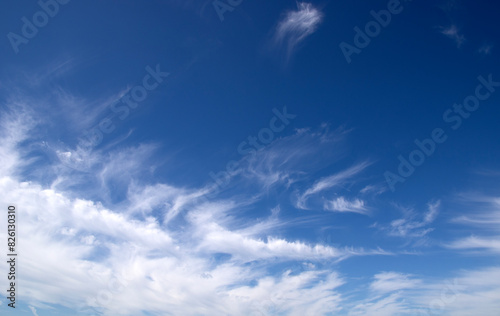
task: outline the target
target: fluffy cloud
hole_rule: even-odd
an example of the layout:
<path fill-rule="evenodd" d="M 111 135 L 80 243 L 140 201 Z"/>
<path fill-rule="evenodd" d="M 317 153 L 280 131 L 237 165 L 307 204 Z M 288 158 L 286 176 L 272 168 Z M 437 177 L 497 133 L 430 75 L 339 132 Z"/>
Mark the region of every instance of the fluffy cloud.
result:
<path fill-rule="evenodd" d="M 347 200 L 343 197 L 340 197 L 334 200 L 326 201 L 324 206 L 325 210 L 341 212 L 351 212 L 363 214 L 367 214 L 367 209 L 363 200 L 355 199 L 351 201 Z"/>

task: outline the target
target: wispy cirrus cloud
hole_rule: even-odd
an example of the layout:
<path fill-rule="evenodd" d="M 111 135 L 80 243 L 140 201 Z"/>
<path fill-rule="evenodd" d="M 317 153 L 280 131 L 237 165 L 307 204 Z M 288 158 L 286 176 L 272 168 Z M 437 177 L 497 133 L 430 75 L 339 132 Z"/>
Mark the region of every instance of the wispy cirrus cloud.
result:
<path fill-rule="evenodd" d="M 451 25 L 447 27 L 442 27 L 440 31 L 441 33 L 442 34 L 451 39 L 455 42 L 458 48 L 459 48 L 463 45 L 466 40 L 464 35 L 460 33 L 459 28 L 454 24 Z"/>
<path fill-rule="evenodd" d="M 433 223 L 439 213 L 440 201 L 438 201 L 429 203 L 427 212 L 423 213 L 420 217 L 412 208 L 407 208 L 399 207 L 403 213 L 405 217 L 391 221 L 389 225 L 385 226 L 380 226 L 374 223 L 374 227 L 379 227 L 381 230 L 386 232 L 389 236 L 413 239 L 417 238 L 421 240 L 428 234 L 434 230 L 434 228 L 428 226 Z"/>
<path fill-rule="evenodd" d="M 37 124 L 44 124 L 43 117 L 36 120 L 37 112 L 22 104 L 16 104 L 4 115 L 0 130 L 0 153 L 6 164 L 0 170 L 0 199 L 16 202 L 23 210 L 23 243 L 19 249 L 24 255 L 24 284 L 29 302 L 41 313 L 57 304 L 72 308 L 76 306 L 90 306 L 104 315 L 139 314 L 144 303 L 148 303 L 148 312 L 162 314 L 167 311 L 181 315 L 218 314 L 247 315 L 253 313 L 299 315 L 318 315 L 346 311 L 351 315 L 384 315 L 411 314 L 420 306 L 428 304 L 442 293 L 438 283 L 397 272 L 377 272 L 363 288 L 367 291 L 368 299 L 353 299 L 340 288 L 349 280 L 340 277 L 334 264 L 356 256 L 393 255 L 390 251 L 340 244 L 336 237 L 328 241 L 312 242 L 282 234 L 301 219 L 289 216 L 289 210 L 279 205 L 267 209 L 268 216 L 256 215 L 240 216 L 248 207 L 257 212 L 261 205 L 254 207 L 262 195 L 248 193 L 246 189 L 231 191 L 223 197 L 213 193 L 210 186 L 179 186 L 166 182 L 156 182 L 140 175 L 150 173 L 159 144 L 131 144 L 92 150 L 78 157 L 78 147 L 49 147 L 59 159 L 33 162 L 29 144 L 47 139 L 36 134 Z M 252 190 L 293 189 L 308 208 L 315 198 L 323 198 L 339 188 L 360 183 L 359 175 L 372 163 L 362 162 L 328 176 L 309 180 L 317 170 L 342 157 L 344 130 L 335 131 L 299 129 L 294 134 L 280 138 L 240 164 L 241 171 L 230 180 L 244 185 L 253 184 Z M 395 236 L 417 238 L 427 235 L 439 212 L 439 202 L 433 202 L 422 215 L 407 209 L 402 218 L 394 221 L 384 230 Z M 380 190 L 376 185 L 365 185 L 351 191 L 360 193 L 363 198 L 335 194 L 323 205 L 325 210 L 368 214 L 365 198 L 376 196 Z M 495 301 L 477 297 L 494 294 L 499 285 L 493 282 L 487 286 L 470 285 L 470 278 L 462 280 L 474 294 L 467 297 L 470 304 L 482 304 L 483 315 L 494 315 Z M 484 205 L 486 212 L 458 217 L 456 221 L 478 225 L 496 217 L 489 213 L 500 205 L 496 197 L 469 195 L 467 200 Z M 459 239 L 449 244 L 447 249 L 498 252 L 498 239 L 484 237 Z M 308 261 L 308 269 L 299 271 L 287 269 L 290 262 L 302 264 Z M 37 169 L 38 176 L 26 182 L 22 171 Z M 101 294 L 117 282 L 119 290 L 112 289 L 110 299 L 103 300 Z M 446 311 L 459 312 L 462 305 L 455 303 L 446 306 Z M 64 168 L 66 157 L 83 168 Z M 322 158 L 312 159 L 319 151 Z M 0 269 L 6 269 L 6 262 L 0 264 Z M 324 154 L 327 147 L 332 154 Z M 59 275 L 50 275 L 56 269 Z"/>
<path fill-rule="evenodd" d="M 36 168 L 30 165 L 30 144 L 38 124 L 45 125 L 43 121 L 35 121 L 36 112 L 21 106 L 10 106 L 11 112 L 2 116 L 0 153 L 5 160 L 0 172 L 0 199 L 14 202 L 23 209 L 22 242 L 18 249 L 23 255 L 23 271 L 24 297 L 40 310 L 55 303 L 67 307 L 86 306 L 106 315 L 127 314 L 139 315 L 146 302 L 150 312 L 163 314 L 168 311 L 180 315 L 219 314 L 248 315 L 257 310 L 269 308 L 259 302 L 270 291 L 281 290 L 272 305 L 290 315 L 321 314 L 340 309 L 341 295 L 335 290 L 342 282 L 334 271 L 316 269 L 292 275 L 286 272 L 280 275 L 268 271 L 279 263 L 308 260 L 337 262 L 355 256 L 391 254 L 387 251 L 309 243 L 276 235 L 276 228 L 287 228 L 287 221 L 280 218 L 279 208 L 274 208 L 266 220 L 251 217 L 237 218 L 233 215 L 255 201 L 238 195 L 225 198 L 215 195 L 210 202 L 201 198 L 210 191 L 209 187 L 180 187 L 167 183 L 153 183 L 141 177 L 154 163 L 155 145 L 118 146 L 107 152 L 94 150 L 74 161 L 84 164 L 85 168 L 65 168 L 59 159 L 38 161 Z M 20 174 L 33 169 L 39 170 L 37 176 L 26 182 Z M 281 159 L 274 159 L 271 150 L 268 157 L 274 169 L 279 170 Z M 308 144 L 305 131 L 293 139 Z M 73 157 L 74 150 L 67 150 L 63 156 Z M 327 143 L 324 133 L 319 133 L 318 138 Z M 267 169 L 258 167 L 247 173 Z M 0 269 L 7 269 L 5 262 L 0 264 Z M 175 218 L 178 225 L 168 225 Z M 118 290 L 108 285 L 118 283 Z M 242 293 L 252 294 L 243 298 Z M 50 274 L 56 269 L 57 275 Z"/>
<path fill-rule="evenodd" d="M 460 194 L 458 199 L 466 210 L 462 212 L 462 214 L 451 219 L 451 222 L 471 226 L 481 227 L 484 230 L 495 232 L 500 232 L 499 226 L 500 222 L 500 197 L 474 193 L 467 193 L 465 194 Z M 474 212 L 469 211 L 473 208 Z M 498 175 L 494 175 L 492 176 L 498 177 Z"/>
<path fill-rule="evenodd" d="M 371 315 L 375 316 L 394 315 L 400 315 L 409 314 L 411 310 L 408 303 L 404 299 L 401 294 L 395 293 L 391 293 L 390 295 L 382 297 L 383 298 L 378 297 L 365 300 L 354 306 L 353 306 L 348 315 Z"/>
<path fill-rule="evenodd" d="M 30 305 L 29 308 L 34 316 L 38 316 L 38 314 L 36 308 Z"/>
<path fill-rule="evenodd" d="M 352 307 L 348 315 L 413 315 L 415 311 L 411 309 L 416 305 L 414 299 L 418 297 L 414 292 L 410 296 L 409 291 L 422 288 L 422 280 L 417 279 L 409 275 L 391 271 L 377 273 L 373 276 L 373 280 L 369 285 L 369 293 L 368 297 L 357 302 Z"/>
<path fill-rule="evenodd" d="M 451 249 L 475 251 L 486 251 L 490 253 L 500 254 L 500 236 L 490 237 L 484 237 L 470 236 L 470 237 L 459 239 L 447 244 L 446 243 L 446 247 Z"/>
<path fill-rule="evenodd" d="M 411 276 L 399 273 L 393 272 L 382 272 L 374 276 L 374 281 L 370 285 L 370 290 L 381 293 L 385 293 L 397 291 L 404 289 L 414 288 L 422 282 L 417 279 L 412 279 Z"/>
<path fill-rule="evenodd" d="M 500 272 L 499 267 L 487 267 L 474 270 L 463 270 L 458 273 L 452 273 L 449 277 L 437 278 L 422 278 L 391 271 L 378 273 L 373 278 L 373 282 L 369 285 L 370 293 L 365 299 L 361 299 L 354 302 L 350 302 L 348 315 L 426 315 L 441 314 L 465 316 L 480 314 L 492 316 L 497 314 L 500 304 L 496 298 L 500 287 L 498 276 Z"/>
<path fill-rule="evenodd" d="M 478 54 L 479 53 L 482 55 L 490 55 L 492 51 L 494 46 L 491 44 L 485 44 L 481 46 L 480 46 L 478 50 Z"/>
<path fill-rule="evenodd" d="M 323 13 L 312 5 L 311 3 L 297 2 L 297 10 L 288 11 L 278 23 L 274 30 L 273 41 L 275 46 L 284 47 L 286 51 L 287 60 L 290 58 L 297 45 L 302 42 L 305 38 L 314 33 L 321 22 L 323 17 Z"/>
<path fill-rule="evenodd" d="M 375 184 L 371 185 L 368 185 L 361 189 L 360 192 L 362 194 L 368 194 L 370 193 L 375 195 L 379 195 L 387 191 L 387 186 L 379 184 Z"/>
<path fill-rule="evenodd" d="M 299 195 L 296 202 L 296 207 L 302 209 L 307 209 L 307 201 L 309 197 L 324 191 L 331 188 L 345 184 L 347 181 L 351 181 L 353 177 L 361 172 L 368 167 L 371 163 L 367 161 L 356 164 L 342 171 L 327 177 L 325 177 L 317 181 L 309 188 Z"/>
<path fill-rule="evenodd" d="M 481 228 L 482 236 L 473 235 L 466 237 L 458 238 L 445 244 L 446 248 L 489 255 L 496 255 L 500 254 L 500 198 L 496 196 L 492 196 L 474 193 L 468 193 L 466 194 L 461 194 L 459 198 L 460 202 L 464 203 L 467 210 L 464 214 L 453 218 L 450 222 L 471 227 Z"/>

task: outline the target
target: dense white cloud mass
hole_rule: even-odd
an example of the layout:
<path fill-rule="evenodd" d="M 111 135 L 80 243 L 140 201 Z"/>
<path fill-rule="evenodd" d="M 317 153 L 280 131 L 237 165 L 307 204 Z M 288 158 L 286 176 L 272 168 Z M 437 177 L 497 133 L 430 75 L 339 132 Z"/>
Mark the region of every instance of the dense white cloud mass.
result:
<path fill-rule="evenodd" d="M 34 315 L 51 306 L 60 306 L 105 315 L 141 315 L 145 311 L 166 315 L 413 315 L 438 310 L 444 310 L 456 315 L 495 315 L 499 303 L 495 296 L 500 290 L 499 268 L 494 267 L 462 272 L 453 280 L 439 280 L 392 271 L 379 271 L 363 288 L 356 290 L 356 298 L 343 289 L 352 280 L 334 267 L 321 267 L 317 263 L 345 261 L 355 256 L 383 256 L 395 254 L 385 250 L 307 242 L 299 239 L 288 239 L 275 232 L 291 225 L 292 221 L 283 218 L 280 205 L 268 211 L 268 217 L 241 220 L 236 214 L 260 198 L 239 196 L 231 198 L 213 197 L 214 187 L 191 188 L 179 187 L 165 183 L 145 183 L 135 178 L 143 169 L 143 162 L 154 154 L 155 145 L 144 145 L 112 150 L 107 156 L 98 151 L 90 151 L 80 160 L 92 173 L 86 174 L 78 169 L 66 167 L 64 158 L 73 157 L 75 151 L 70 149 L 43 167 L 53 181 L 42 183 L 36 180 L 41 174 L 31 172 L 32 180 L 25 179 L 25 171 L 36 168 L 41 161 L 27 158 L 33 141 L 31 136 L 41 123 L 33 119 L 34 111 L 20 106 L 12 106 L 2 120 L 0 152 L 3 164 L 0 168 L 0 200 L 17 206 L 19 217 L 19 253 L 22 260 L 19 293 Z M 297 167 L 304 154 L 315 154 L 315 149 L 306 147 L 318 136 L 324 142 L 337 136 L 301 130 L 289 137 L 281 139 L 240 164 L 239 181 L 248 181 L 269 189 L 275 186 L 287 187 L 304 179 L 303 174 Z M 391 221 L 390 226 L 380 229 L 390 236 L 421 238 L 429 233 L 439 211 L 440 201 L 430 204 L 420 220 L 412 210 L 405 210 L 403 218 Z M 371 164 L 364 162 L 306 185 L 298 193 L 297 208 L 302 209 L 311 198 L 351 181 Z M 485 249 L 498 254 L 498 238 L 472 236 L 450 242 L 446 247 L 459 250 Z M 327 201 L 321 210 L 367 214 L 368 209 L 360 198 L 349 199 L 342 197 Z M 118 201 L 111 199 L 111 184 L 123 188 L 124 198 Z M 459 217 L 456 222 L 477 224 L 489 214 L 475 218 Z M 280 151 L 286 153 L 289 159 L 286 164 L 278 164 Z M 293 151 L 290 142 L 304 145 L 303 150 Z M 96 186 L 90 189 L 80 186 L 86 181 L 92 181 Z M 488 198 L 488 203 L 497 207 L 498 199 Z M 453 294 L 442 296 L 443 287 Z M 7 269 L 6 262 L 0 262 L 0 269 Z M 5 235 L 5 225 L 1 226 L 0 233 Z M 286 176 L 274 177 L 275 172 Z M 93 201 L 89 196 L 101 197 Z M 368 189 L 361 193 L 366 198 Z"/>
<path fill-rule="evenodd" d="M 293 273 L 285 271 L 280 275 L 269 274 L 268 269 L 275 261 L 300 260 L 341 260 L 353 255 L 361 255 L 370 253 L 361 249 L 340 249 L 325 245 L 288 240 L 272 236 L 273 228 L 281 225 L 276 209 L 268 219 L 232 229 L 235 219 L 228 213 L 237 212 L 238 202 L 229 200 L 200 200 L 210 189 L 186 189 L 160 183 L 144 185 L 132 181 L 123 171 L 135 172 L 151 150 L 141 146 L 112 153 L 109 159 L 94 159 L 92 155 L 102 157 L 99 152 L 88 153 L 86 157 L 94 162 L 86 165 L 96 172 L 98 190 L 106 192 L 110 179 L 123 183 L 129 183 L 125 200 L 111 207 L 80 197 L 74 186 L 80 179 L 70 179 L 77 169 L 56 173 L 54 182 L 47 186 L 31 181 L 20 180 L 23 169 L 30 166 L 25 164 L 23 144 L 37 126 L 26 111 L 13 110 L 10 116 L 4 116 L 0 149 L 4 161 L 0 182 L 0 200 L 15 203 L 19 216 L 19 252 L 22 257 L 22 277 L 18 294 L 34 307 L 58 304 L 70 307 L 87 305 L 106 315 L 128 314 L 139 315 L 145 308 L 150 311 L 175 315 L 221 314 L 246 315 L 270 308 L 288 314 L 320 314 L 339 309 L 340 294 L 335 291 L 343 282 L 336 272 L 318 270 Z M 181 211 L 185 212 L 185 227 L 177 227 L 168 224 Z M 164 217 L 154 217 L 151 212 L 156 209 L 163 210 Z M 216 254 L 226 254 L 226 259 L 215 259 Z M 69 150 L 61 159 L 73 156 Z M 48 171 L 61 170 L 59 166 L 53 166 Z M 6 268 L 3 261 L 0 266 Z"/>

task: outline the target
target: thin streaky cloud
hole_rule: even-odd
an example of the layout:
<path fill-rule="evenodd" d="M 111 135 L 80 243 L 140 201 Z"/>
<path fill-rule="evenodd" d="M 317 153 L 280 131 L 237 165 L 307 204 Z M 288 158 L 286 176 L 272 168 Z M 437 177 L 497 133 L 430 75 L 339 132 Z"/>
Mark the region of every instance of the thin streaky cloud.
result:
<path fill-rule="evenodd" d="M 38 316 L 38 314 L 36 308 L 30 305 L 29 308 L 34 316 Z"/>
<path fill-rule="evenodd" d="M 467 237 L 457 238 L 450 242 L 445 244 L 445 248 L 470 252 L 479 252 L 485 254 L 491 254 L 498 255 L 500 252 L 500 237 L 499 233 L 500 215 L 500 198 L 476 193 L 469 193 L 459 195 L 461 202 L 469 202 L 466 213 L 451 220 L 451 222 L 469 227 L 481 228 L 481 236 L 472 235 Z"/>
<path fill-rule="evenodd" d="M 428 210 L 422 216 L 421 220 L 419 220 L 416 212 L 412 209 L 401 209 L 404 213 L 404 217 L 398 219 L 392 220 L 393 221 L 387 226 L 380 229 L 387 231 L 388 236 L 407 238 L 423 238 L 435 229 L 428 226 L 434 222 L 439 212 L 440 201 L 428 203 Z"/>
<path fill-rule="evenodd" d="M 336 186 L 342 185 L 342 184 L 361 172 L 372 163 L 365 161 L 333 175 L 323 178 L 316 182 L 315 182 L 313 186 L 308 189 L 302 194 L 298 198 L 296 203 L 296 207 L 302 209 L 307 209 L 306 203 L 308 198 L 313 195 Z"/>
<path fill-rule="evenodd" d="M 375 195 L 379 195 L 383 193 L 387 190 L 387 186 L 377 184 L 375 185 L 368 185 L 359 191 L 362 194 L 368 194 L 370 193 Z"/>
<path fill-rule="evenodd" d="M 480 227 L 483 231 L 485 230 L 498 231 L 498 224 L 500 224 L 500 198 L 496 196 L 492 196 L 476 193 L 463 193 L 458 196 L 458 201 L 461 203 L 466 205 L 466 211 L 450 220 L 450 222 L 464 225 Z"/>
<path fill-rule="evenodd" d="M 468 192 L 466 193 L 461 193 L 457 195 L 457 198 L 462 202 L 482 203 L 482 204 L 500 207 L 500 197 L 483 194 L 475 192 Z M 497 175 L 490 175 L 493 176 L 499 176 Z"/>
<path fill-rule="evenodd" d="M 384 293 L 392 292 L 415 287 L 420 283 L 420 280 L 412 279 L 411 276 L 395 272 L 383 272 L 375 275 L 374 278 L 375 279 L 370 285 L 370 289 L 375 292 Z"/>
<path fill-rule="evenodd" d="M 479 251 L 480 249 L 482 253 L 493 253 L 498 255 L 500 252 L 500 236 L 492 237 L 489 238 L 485 237 L 481 237 L 472 236 L 465 238 L 456 240 L 444 246 L 451 249 L 462 250 L 474 250 Z"/>

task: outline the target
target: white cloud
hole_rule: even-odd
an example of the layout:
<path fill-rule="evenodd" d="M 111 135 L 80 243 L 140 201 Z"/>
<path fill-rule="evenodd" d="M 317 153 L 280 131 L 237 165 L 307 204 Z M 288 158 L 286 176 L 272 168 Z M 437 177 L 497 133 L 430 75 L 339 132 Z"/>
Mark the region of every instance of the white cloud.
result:
<path fill-rule="evenodd" d="M 470 237 L 457 240 L 450 243 L 445 246 L 452 249 L 469 250 L 478 250 L 492 252 L 500 255 L 500 236 L 490 237 L 482 237 L 470 236 Z"/>
<path fill-rule="evenodd" d="M 297 198 L 296 207 L 302 209 L 307 209 L 307 199 L 311 196 L 331 188 L 334 187 L 339 186 L 350 180 L 353 177 L 361 172 L 371 164 L 368 162 L 362 162 L 347 169 L 335 174 L 321 179 L 317 181 L 309 188 Z"/>
<path fill-rule="evenodd" d="M 383 193 L 387 190 L 387 186 L 378 184 L 379 185 L 368 185 L 366 186 L 362 189 L 360 191 L 361 194 L 365 194 L 372 193 L 375 195 L 379 195 Z"/>
<path fill-rule="evenodd" d="M 412 279 L 407 275 L 399 273 L 393 272 L 385 272 L 375 275 L 374 278 L 375 280 L 371 283 L 370 287 L 373 291 L 381 293 L 385 293 L 397 291 L 404 289 L 408 289 L 416 287 L 420 282 L 420 280 Z"/>
<path fill-rule="evenodd" d="M 489 44 L 483 44 L 478 50 L 479 53 L 483 55 L 490 55 L 493 49 L 493 45 Z"/>
<path fill-rule="evenodd" d="M 306 174 L 322 168 L 327 163 L 335 162 L 344 153 L 343 143 L 346 138 L 346 132 L 343 128 L 339 128 L 333 131 L 329 131 L 329 127 L 325 125 L 316 130 L 304 129 L 296 130 L 294 134 L 277 138 L 273 142 L 263 149 L 257 151 L 253 154 L 245 156 L 239 161 L 240 168 L 235 173 L 241 176 L 245 181 L 252 180 L 256 180 L 261 187 L 266 191 L 275 185 L 285 184 L 287 188 L 303 179 Z M 335 147 L 335 151 L 328 152 L 327 148 Z M 322 159 L 317 159 L 317 154 L 322 152 Z"/>
<path fill-rule="evenodd" d="M 500 304 L 498 300 L 498 293 L 500 293 L 500 267 L 487 267 L 482 269 L 461 271 L 449 277 L 438 278 L 416 279 L 406 275 L 394 272 L 383 272 L 374 276 L 375 280 L 370 284 L 371 294 L 366 298 L 351 302 L 344 306 L 349 310 L 349 315 L 378 315 L 382 316 L 403 315 L 453 315 L 466 316 L 483 315 L 492 316 L 497 315 Z"/>
<path fill-rule="evenodd" d="M 318 26 L 322 20 L 323 14 L 310 3 L 301 2 L 297 2 L 298 9 L 295 11 L 290 11 L 286 13 L 282 20 L 281 19 L 274 31 L 273 42 L 278 46 L 285 46 L 287 57 L 288 60 L 297 45 L 301 42 L 308 36 L 315 32 Z"/>
<path fill-rule="evenodd" d="M 323 315 L 339 311 L 341 308 L 342 297 L 334 291 L 344 283 L 337 274 L 325 271 L 309 271 L 303 272 L 297 275 L 291 275 L 289 270 L 279 278 L 272 278 L 268 277 L 260 280 L 256 286 L 252 287 L 241 287 L 231 292 L 232 295 L 250 299 L 254 298 L 253 311 L 256 315 L 291 315 L 295 316 L 306 315 Z"/>
<path fill-rule="evenodd" d="M 451 242 L 444 244 L 447 248 L 483 254 L 489 254 L 498 255 L 500 252 L 500 231 L 499 227 L 500 221 L 500 198 L 494 196 L 490 196 L 472 193 L 460 195 L 460 201 L 466 205 L 467 211 L 465 214 L 452 219 L 453 223 L 479 228 L 486 234 L 483 236 L 471 236 L 463 238 L 459 238 Z"/>
<path fill-rule="evenodd" d="M 453 24 L 448 27 L 444 28 L 441 29 L 441 34 L 442 34 L 453 40 L 456 44 L 458 48 L 460 48 L 466 40 L 464 35 L 460 33 L 458 27 Z"/>
<path fill-rule="evenodd" d="M 377 316 L 400 315 L 408 315 L 409 310 L 408 305 L 400 295 L 395 293 L 386 297 L 369 300 L 356 305 L 350 310 L 348 315 L 364 315 Z"/>
<path fill-rule="evenodd" d="M 289 315 L 310 314 L 320 315 L 340 308 L 341 295 L 335 290 L 342 282 L 334 272 L 317 270 L 279 276 L 267 270 L 277 262 L 332 259 L 336 261 L 359 255 L 387 255 L 385 251 L 334 247 L 273 236 L 276 228 L 287 224 L 279 218 L 280 213 L 276 207 L 266 220 L 237 219 L 231 214 L 249 203 L 238 198 L 223 200 L 215 198 L 211 203 L 202 199 L 208 189 L 188 189 L 162 183 L 146 184 L 137 178 L 144 160 L 148 159 L 154 147 L 138 146 L 112 150 L 108 155 L 94 151 L 91 157 L 100 157 L 90 165 L 91 172 L 79 178 L 81 171 L 62 171 L 59 161 L 51 161 L 42 175 L 55 173 L 54 183 L 41 184 L 36 181 L 26 182 L 14 170 L 26 169 L 24 153 L 18 145 L 29 139 L 28 132 L 33 127 L 29 115 L 22 112 L 3 119 L 12 123 L 2 125 L 2 137 L 6 140 L 0 143 L 0 153 L 5 154 L 7 168 L 0 169 L 0 200 L 15 202 L 22 217 L 18 233 L 22 240 L 17 249 L 23 257 L 20 295 L 38 309 L 56 304 L 72 308 L 76 306 L 91 306 L 106 315 L 139 315 L 146 305 L 151 313 L 163 314 L 169 312 L 178 315 L 222 314 L 247 315 L 256 309 L 266 309 L 261 300 L 271 291 L 277 294 L 273 308 Z M 97 178 L 91 192 L 105 191 L 112 181 L 124 186 L 124 200 L 117 202 L 84 198 L 88 191 L 80 187 L 86 180 Z M 152 215 L 152 210 L 162 209 L 167 219 L 183 214 L 176 225 L 162 225 L 160 217 Z M 6 262 L 0 262 L 0 271 L 7 269 Z M 0 234 L 5 234 L 6 225 L 1 225 Z M 223 252 L 228 258 L 215 259 Z"/>
<path fill-rule="evenodd" d="M 325 210 L 341 212 L 351 212 L 363 214 L 367 214 L 367 209 L 363 200 L 355 199 L 351 201 L 347 200 L 343 197 L 340 197 L 334 200 L 326 201 L 324 207 Z"/>
<path fill-rule="evenodd" d="M 198 315 L 249 315 L 253 314 L 290 315 L 323 315 L 331 313 L 358 315 L 412 315 L 416 308 L 427 305 L 442 297 L 444 279 L 427 280 L 395 272 L 380 272 L 364 287 L 370 297 L 363 299 L 347 294 L 341 287 L 350 280 L 334 271 L 335 267 L 324 269 L 325 262 L 335 263 L 353 256 L 388 255 L 386 251 L 332 245 L 308 243 L 299 239 L 291 239 L 279 234 L 277 228 L 288 228 L 290 221 L 282 219 L 288 211 L 285 207 L 264 208 L 266 218 L 257 215 L 240 218 L 241 211 L 259 200 L 241 195 L 223 198 L 214 195 L 210 201 L 205 196 L 212 192 L 210 187 L 193 188 L 176 186 L 168 183 L 151 183 L 139 177 L 153 162 L 151 158 L 158 145 L 143 145 L 115 148 L 108 153 L 96 150 L 81 159 L 88 161 L 85 171 L 63 169 L 59 161 L 51 161 L 37 168 L 41 179 L 48 177 L 54 181 L 26 180 L 22 171 L 30 170 L 29 149 L 21 145 L 33 140 L 28 136 L 36 127 L 30 111 L 15 106 L 10 114 L 2 118 L 0 150 L 3 164 L 0 168 L 0 199 L 17 204 L 20 220 L 18 233 L 21 240 L 18 250 L 23 257 L 19 294 L 29 305 L 33 314 L 54 308 L 56 304 L 71 308 L 90 305 L 106 315 L 140 315 L 146 307 L 151 314 Z M 296 166 L 315 153 L 314 148 L 318 143 L 331 141 L 326 134 L 301 130 L 295 135 L 280 140 L 254 157 L 264 157 L 263 164 L 250 159 L 244 174 L 248 179 L 257 174 L 265 175 L 258 182 L 264 187 L 285 182 L 282 177 L 275 181 L 264 181 L 267 176 L 284 170 L 295 182 L 305 178 Z M 454 315 L 497 315 L 500 279 L 498 267 L 460 273 L 454 293 L 460 293 L 460 300 L 447 299 L 442 310 Z M 420 217 L 409 211 L 404 218 L 393 222 L 389 230 L 399 236 L 421 236 L 436 219 L 439 206 L 439 202 L 429 204 L 429 210 Z M 311 197 L 350 182 L 370 164 L 362 163 L 317 181 L 300 195 L 305 203 Z M 352 200 L 343 197 L 332 201 L 331 206 L 340 211 L 365 210 L 364 202 L 356 198 Z M 497 249 L 496 243 L 480 238 L 455 245 L 481 249 Z M 117 202 L 100 196 L 106 196 L 112 185 L 122 185 L 123 198 Z M 289 261 L 308 262 L 306 270 L 296 273 L 283 268 Z M 75 150 L 60 150 L 61 157 L 74 158 Z M 0 235 L 5 235 L 6 225 L 0 225 Z M 3 260 L 0 264 L 1 272 L 8 267 Z M 487 199 L 493 207 L 499 200 Z M 293 148 L 294 140 L 301 146 Z M 86 183 L 93 188 L 81 188 Z M 289 160 L 282 159 L 291 152 Z"/>
<path fill-rule="evenodd" d="M 500 198 L 495 196 L 489 196 L 472 193 L 460 195 L 460 200 L 466 207 L 467 211 L 463 214 L 452 219 L 452 222 L 473 226 L 480 227 L 484 230 L 489 230 L 495 232 L 500 232 L 498 228 L 500 223 Z"/>
<path fill-rule="evenodd" d="M 434 229 L 427 226 L 433 223 L 437 216 L 439 211 L 440 201 L 437 202 L 429 203 L 427 212 L 423 213 L 421 220 L 418 220 L 417 214 L 411 209 L 401 208 L 404 213 L 405 217 L 392 221 L 388 226 L 380 228 L 383 230 L 390 236 L 409 238 L 416 238 L 420 239 L 424 237 Z"/>
<path fill-rule="evenodd" d="M 463 316 L 484 315 L 493 316 L 497 314 L 500 307 L 500 301 L 497 299 L 500 292 L 500 267 L 487 267 L 482 269 L 461 271 L 456 277 L 430 282 L 421 288 L 423 289 L 416 293 L 414 300 L 416 306 L 421 306 L 427 314 L 431 314 L 441 313 L 445 314 Z"/>
<path fill-rule="evenodd" d="M 0 119 L 0 136 L 2 140 L 2 146 L 0 146 L 0 161 L 3 161 L 0 165 L 0 175 L 12 175 L 19 171 L 19 168 L 26 167 L 26 163 L 21 160 L 21 156 L 24 150 L 20 148 L 20 143 L 28 137 L 28 132 L 34 128 L 36 122 L 33 118 L 33 112 L 22 102 L 18 103 L 16 102 L 10 106 Z"/>
<path fill-rule="evenodd" d="M 62 194 L 32 183 L 18 183 L 13 179 L 4 176 L 0 182 L 1 199 L 15 200 L 24 218 L 18 232 L 23 239 L 17 250 L 23 255 L 22 296 L 32 301 L 47 304 L 60 304 L 69 308 L 87 304 L 99 309 L 106 315 L 137 315 L 147 305 L 149 311 L 159 313 L 171 312 L 180 315 L 219 314 L 248 315 L 252 310 L 269 308 L 260 299 L 272 292 L 279 296 L 275 300 L 276 308 L 293 316 L 302 313 L 320 315 L 339 308 L 340 295 L 332 290 L 341 283 L 332 272 L 309 271 L 292 276 L 274 277 L 268 274 L 265 267 L 276 260 L 321 260 L 326 259 L 341 260 L 353 255 L 366 255 L 368 251 L 336 248 L 271 237 L 264 241 L 251 236 L 255 233 L 270 233 L 273 225 L 252 229 L 232 230 L 223 226 L 231 223 L 224 214 L 223 204 L 200 205 L 197 211 L 188 211 L 194 225 L 185 231 L 181 226 L 171 233 L 150 218 L 145 221 L 138 221 L 89 201 L 67 198 Z M 231 259 L 219 262 L 211 258 L 218 253 L 227 253 Z M 256 260 L 261 262 L 255 266 L 243 264 Z M 257 282 L 254 287 L 247 284 L 252 280 Z M 0 269 L 6 269 L 6 263 L 0 263 Z M 230 211 L 232 205 L 228 204 L 225 211 Z"/>
<path fill-rule="evenodd" d="M 282 224 L 272 216 L 269 221 L 263 222 L 251 223 L 244 227 L 237 230 L 230 230 L 225 226 L 236 226 L 231 218 L 226 217 L 226 213 L 233 212 L 234 205 L 228 204 L 204 204 L 189 213 L 189 222 L 193 224 L 192 236 L 200 240 L 197 250 L 206 253 L 224 253 L 231 254 L 233 259 L 244 262 L 266 259 L 281 260 L 318 260 L 325 259 L 342 260 L 351 256 L 375 254 L 384 255 L 389 253 L 379 250 L 370 250 L 347 248 L 341 249 L 319 244 L 313 245 L 298 241 L 289 241 L 285 239 L 274 237 L 268 233 Z"/>
<path fill-rule="evenodd" d="M 38 316 L 37 312 L 35 307 L 31 306 L 29 306 L 29 308 L 34 316 Z"/>

